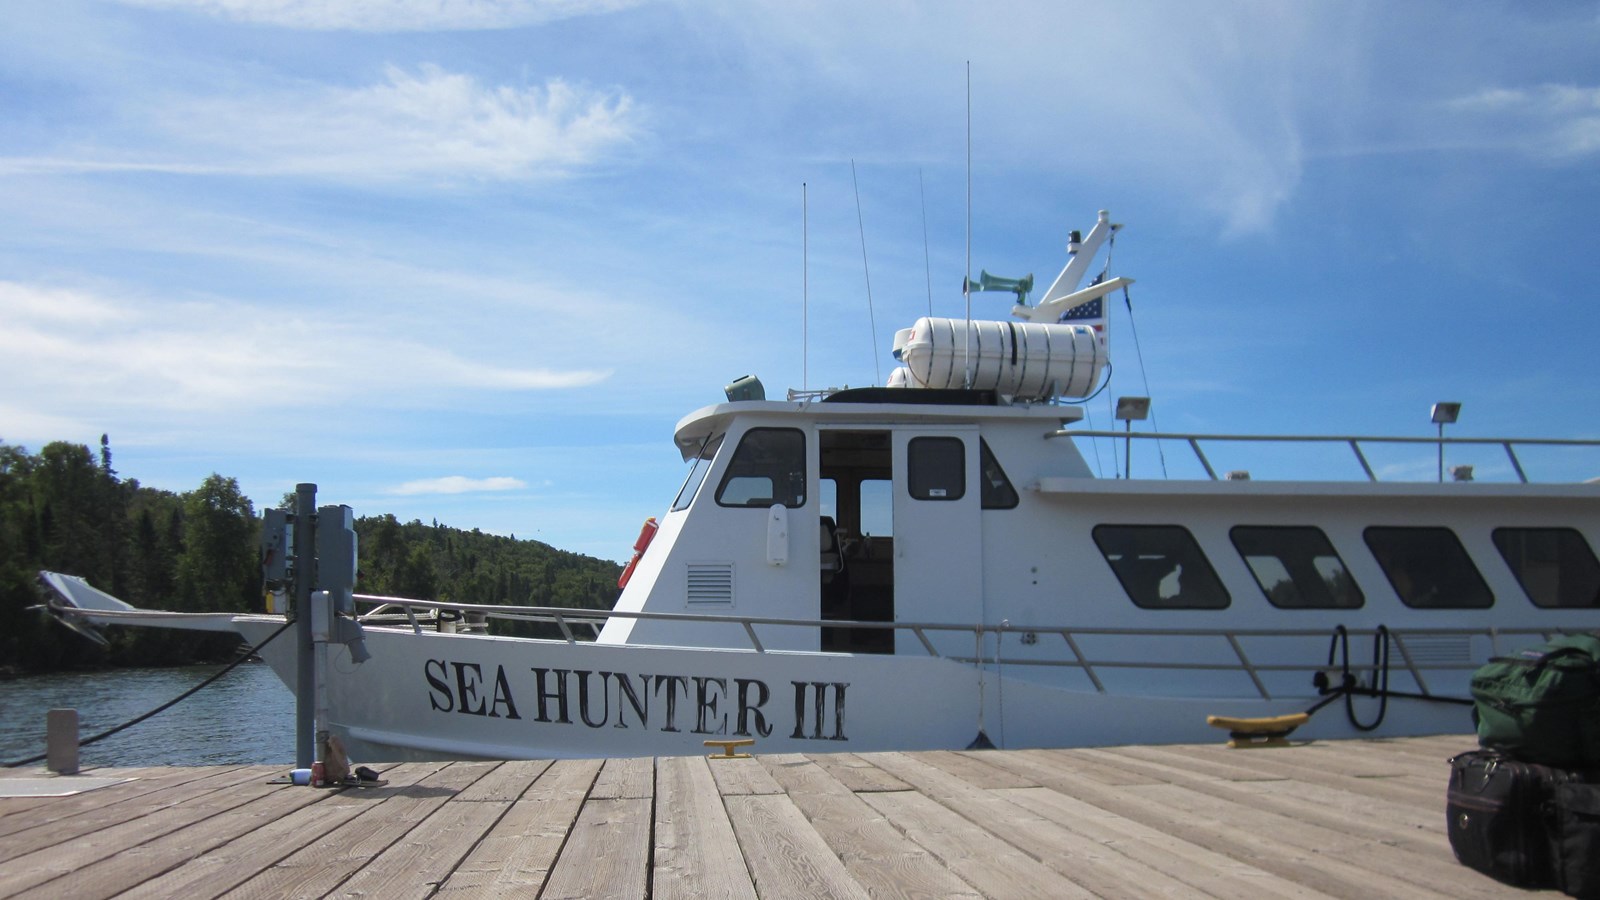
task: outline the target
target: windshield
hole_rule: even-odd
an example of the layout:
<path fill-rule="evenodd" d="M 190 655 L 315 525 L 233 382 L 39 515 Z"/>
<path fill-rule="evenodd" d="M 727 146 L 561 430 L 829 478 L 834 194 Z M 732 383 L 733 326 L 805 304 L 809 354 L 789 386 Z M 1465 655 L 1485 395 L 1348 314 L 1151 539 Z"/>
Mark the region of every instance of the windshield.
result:
<path fill-rule="evenodd" d="M 689 506 L 705 478 L 713 459 L 723 440 L 723 433 L 708 438 L 701 448 L 699 453 L 693 462 L 690 473 L 683 484 L 670 510 L 674 512 L 685 509 Z"/>

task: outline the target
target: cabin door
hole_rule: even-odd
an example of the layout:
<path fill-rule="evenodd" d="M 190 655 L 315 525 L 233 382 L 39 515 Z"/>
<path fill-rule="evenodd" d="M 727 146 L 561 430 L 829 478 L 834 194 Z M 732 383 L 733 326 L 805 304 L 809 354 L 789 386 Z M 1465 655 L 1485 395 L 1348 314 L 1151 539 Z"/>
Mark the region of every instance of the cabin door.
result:
<path fill-rule="evenodd" d="M 979 479 L 979 435 L 976 427 L 897 429 L 893 435 L 894 605 L 897 622 L 976 623 L 982 611 L 982 546 Z M 914 632 L 896 631 L 896 652 L 915 655 L 927 652 Z"/>

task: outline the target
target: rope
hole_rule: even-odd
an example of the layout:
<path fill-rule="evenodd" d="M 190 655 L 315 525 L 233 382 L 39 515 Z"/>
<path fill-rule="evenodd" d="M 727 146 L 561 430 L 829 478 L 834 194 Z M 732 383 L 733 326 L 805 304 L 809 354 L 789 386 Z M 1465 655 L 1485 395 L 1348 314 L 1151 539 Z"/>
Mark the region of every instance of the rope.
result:
<path fill-rule="evenodd" d="M 1390 657 L 1388 628 L 1380 624 L 1374 633 L 1373 665 L 1376 685 L 1371 688 L 1361 688 L 1351 670 L 1349 658 L 1349 634 L 1345 626 L 1339 625 L 1334 630 L 1327 661 L 1329 666 L 1333 666 L 1336 656 L 1340 657 L 1341 683 L 1336 687 L 1328 685 L 1322 673 L 1317 674 L 1316 685 L 1325 697 L 1306 710 L 1307 714 L 1312 714 L 1343 697 L 1348 721 L 1357 731 L 1368 732 L 1376 730 L 1386 717 L 1388 699 L 1392 697 L 1471 706 L 1475 702 L 1467 698 L 1445 697 L 1422 693 L 1393 691 L 1389 689 Z M 1354 709 L 1354 698 L 1358 696 L 1379 698 L 1380 703 L 1376 718 L 1370 723 L 1361 723 Z"/>
<path fill-rule="evenodd" d="M 295 620 L 289 620 L 260 643 L 252 647 L 233 662 L 192 688 L 170 701 L 129 721 L 79 742 L 80 747 L 90 745 L 142 722 L 172 707 L 213 683 L 253 656 L 293 624 Z M 47 753 L 17 761 L 0 764 L 0 767 L 14 768 L 36 763 L 47 759 Z"/>

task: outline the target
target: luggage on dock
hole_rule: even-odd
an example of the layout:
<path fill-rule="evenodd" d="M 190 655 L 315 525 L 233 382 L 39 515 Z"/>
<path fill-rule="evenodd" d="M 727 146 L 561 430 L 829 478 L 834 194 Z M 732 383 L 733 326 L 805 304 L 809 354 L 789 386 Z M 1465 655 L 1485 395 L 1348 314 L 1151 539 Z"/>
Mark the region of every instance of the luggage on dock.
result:
<path fill-rule="evenodd" d="M 1452 848 L 1460 862 L 1503 882 L 1525 888 L 1555 888 L 1577 897 L 1600 898 L 1600 783 L 1592 782 L 1586 773 L 1520 761 L 1487 749 L 1454 756 L 1447 796 L 1447 831 Z"/>
<path fill-rule="evenodd" d="M 1552 766 L 1600 768 L 1600 635 L 1579 634 L 1560 637 L 1539 648 L 1510 657 L 1498 657 L 1476 670 L 1471 680 L 1480 745 L 1499 750 L 1522 760 Z"/>

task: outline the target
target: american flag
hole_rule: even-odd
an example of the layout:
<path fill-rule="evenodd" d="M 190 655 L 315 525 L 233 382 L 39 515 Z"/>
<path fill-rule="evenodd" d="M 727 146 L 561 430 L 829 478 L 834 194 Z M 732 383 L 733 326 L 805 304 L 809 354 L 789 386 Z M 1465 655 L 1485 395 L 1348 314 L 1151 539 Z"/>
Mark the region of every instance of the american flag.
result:
<path fill-rule="evenodd" d="M 1097 298 L 1070 308 L 1060 316 L 1060 322 L 1067 322 L 1104 319 L 1102 299 Z"/>

